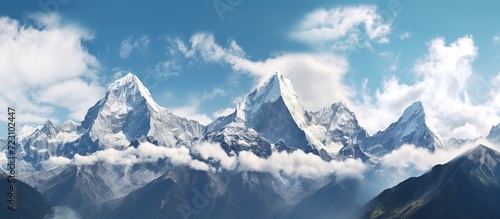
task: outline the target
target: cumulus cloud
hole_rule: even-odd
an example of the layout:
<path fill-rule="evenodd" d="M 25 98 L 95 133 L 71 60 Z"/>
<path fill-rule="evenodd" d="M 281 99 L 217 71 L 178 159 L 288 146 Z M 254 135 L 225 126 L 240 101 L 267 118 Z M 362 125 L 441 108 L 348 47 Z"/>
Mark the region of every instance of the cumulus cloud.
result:
<path fill-rule="evenodd" d="M 111 148 L 103 150 L 84 156 L 77 154 L 71 159 L 60 157 L 52 157 L 43 163 L 44 167 L 52 167 L 60 165 L 92 165 L 99 162 L 102 162 L 110 164 L 119 165 L 130 166 L 137 163 L 154 162 L 158 161 L 160 159 L 168 158 L 173 165 L 187 165 L 198 170 L 208 170 L 208 165 L 202 165 L 198 160 L 193 160 L 190 154 L 190 150 L 186 147 L 179 147 L 175 148 L 158 146 L 150 143 L 142 143 L 137 148 L 131 147 L 121 150 Z"/>
<path fill-rule="evenodd" d="M 172 148 L 154 145 L 150 143 L 142 143 L 136 148 L 130 147 L 123 150 L 109 149 L 98 151 L 92 154 L 84 156 L 76 154 L 73 159 L 57 157 L 51 158 L 44 163 L 44 167 L 52 167 L 58 165 L 91 165 L 99 162 L 103 162 L 116 165 L 124 165 L 129 166 L 137 163 L 154 162 L 161 158 L 166 158 L 174 165 L 185 165 L 197 170 L 212 171 L 247 171 L 266 172 L 276 174 L 285 174 L 290 176 L 299 177 L 316 178 L 334 174 L 340 179 L 347 177 L 361 177 L 367 167 L 362 161 L 358 160 L 348 159 L 344 161 L 332 161 L 328 162 L 323 160 L 318 156 L 312 154 L 308 154 L 299 150 L 292 153 L 282 152 L 275 152 L 267 159 L 261 158 L 250 152 L 243 151 L 238 155 L 229 155 L 221 148 L 220 144 L 205 142 L 200 142 L 188 147 L 183 147 Z M 200 157 L 203 161 L 199 160 L 193 157 Z"/>
<path fill-rule="evenodd" d="M 366 96 L 363 104 L 351 104 L 351 107 L 360 118 L 360 123 L 372 133 L 385 128 L 392 122 L 397 120 L 405 108 L 413 102 L 418 100 L 422 101 L 430 122 L 443 137 L 474 138 L 488 133 L 490 127 L 500 121 L 497 110 L 498 106 L 499 92 L 495 92 L 494 87 L 488 80 L 473 72 L 472 63 L 478 55 L 478 50 L 471 36 L 464 36 L 447 45 L 444 38 L 438 38 L 431 40 L 428 44 L 428 54 L 416 61 L 413 70 L 416 80 L 413 84 L 401 83 L 397 77 L 390 77 L 383 82 L 382 88 L 377 90 L 374 98 Z"/>
<path fill-rule="evenodd" d="M 131 53 L 135 50 L 140 50 L 138 51 L 146 52 L 147 48 L 149 47 L 150 41 L 148 35 L 143 35 L 137 38 L 133 36 L 131 36 L 121 42 L 119 53 L 120 57 L 124 59 L 128 58 Z"/>
<path fill-rule="evenodd" d="M 250 152 L 242 151 L 238 157 L 239 165 L 238 170 L 243 171 L 252 171 L 267 172 L 276 174 L 283 173 L 290 176 L 298 176 L 312 178 L 322 177 L 327 175 L 334 174 L 340 179 L 346 177 L 361 177 L 363 172 L 368 168 L 362 161 L 358 160 L 348 159 L 344 161 L 339 161 L 333 160 L 329 162 L 322 160 L 319 156 L 311 154 L 307 154 L 299 149 L 289 154 L 286 152 L 275 152 L 268 159 L 261 158 Z"/>
<path fill-rule="evenodd" d="M 204 125 L 206 125 L 212 122 L 212 118 L 205 113 L 200 112 L 199 107 L 202 101 L 201 99 L 195 98 L 191 98 L 190 102 L 187 104 L 183 106 L 177 107 L 173 107 L 169 108 L 169 111 L 178 116 L 183 117 L 190 119 L 195 120 Z"/>
<path fill-rule="evenodd" d="M 448 162 L 460 155 L 476 147 L 480 144 L 482 144 L 498 151 L 500 147 L 484 139 L 478 139 L 468 143 L 460 147 L 454 148 L 447 150 L 436 150 L 435 152 L 431 152 L 427 149 L 415 147 L 414 145 L 404 145 L 381 158 L 381 163 L 384 167 L 397 169 L 400 174 L 406 173 L 404 178 L 411 176 L 406 174 L 412 173 L 414 169 L 418 174 L 423 173 L 429 170 L 434 166 L 438 164 L 443 164 Z"/>
<path fill-rule="evenodd" d="M 335 49 L 339 49 L 344 50 L 356 47 L 360 44 L 369 44 L 371 40 L 380 43 L 385 43 L 389 42 L 388 36 L 391 32 L 391 21 L 385 21 L 378 12 L 376 6 L 366 5 L 360 5 L 358 6 L 338 7 L 331 9 L 319 9 L 308 14 L 300 23 L 295 31 L 290 35 L 294 38 L 307 43 L 315 45 L 319 44 L 322 46 L 330 46 Z"/>
<path fill-rule="evenodd" d="M 210 143 L 206 142 L 202 142 L 202 143 L 195 145 L 194 144 L 193 150 L 196 154 L 200 155 L 202 159 L 214 161 L 219 163 L 223 169 L 228 170 L 232 170 L 236 169 L 238 161 L 238 157 L 234 156 L 230 156 L 223 150 L 219 144 Z"/>
<path fill-rule="evenodd" d="M 97 77 L 96 73 L 99 68 L 99 63 L 93 55 L 89 54 L 83 43 L 93 39 L 92 33 L 77 27 L 66 24 L 61 24 L 60 17 L 53 15 L 42 14 L 44 15 L 34 15 L 29 18 L 29 24 L 24 24 L 17 20 L 6 17 L 0 17 L 0 58 L 1 62 L 0 75 L 0 81 L 8 87 L 0 90 L 0 105 L 16 107 L 19 123 L 29 122 L 34 123 L 41 123 L 51 117 L 57 106 L 69 110 L 69 118 L 76 120 L 81 120 L 85 114 L 85 110 L 92 106 L 104 92 L 104 89 L 97 84 Z M 2 107 L 0 113 L 6 114 L 6 108 Z M 5 116 L 0 121 L 5 121 Z"/>
<path fill-rule="evenodd" d="M 213 35 L 208 33 L 196 33 L 190 39 L 188 45 L 178 38 L 171 39 L 172 45 L 174 45 L 176 50 L 186 57 L 210 63 L 217 63 L 230 66 L 235 72 L 246 73 L 255 78 L 254 87 L 262 83 L 270 77 L 274 72 L 279 71 L 292 81 L 294 88 L 305 107 L 309 110 L 318 110 L 335 102 L 348 99 L 353 93 L 351 89 L 342 83 L 342 77 L 347 71 L 349 67 L 347 60 L 343 57 L 334 55 L 330 53 L 290 53 L 282 54 L 263 60 L 258 60 L 254 61 L 247 58 L 242 48 L 233 40 L 228 43 L 227 48 L 216 43 Z"/>

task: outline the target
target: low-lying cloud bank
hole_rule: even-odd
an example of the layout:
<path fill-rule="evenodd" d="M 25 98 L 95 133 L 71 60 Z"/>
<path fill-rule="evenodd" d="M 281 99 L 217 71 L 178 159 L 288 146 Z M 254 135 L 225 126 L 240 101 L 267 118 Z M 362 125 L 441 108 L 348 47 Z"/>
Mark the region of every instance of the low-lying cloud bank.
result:
<path fill-rule="evenodd" d="M 500 147 L 492 143 L 485 139 L 477 139 L 477 140 L 467 143 L 460 147 L 454 148 L 447 150 L 436 150 L 434 153 L 422 148 L 418 148 L 413 145 L 403 145 L 400 149 L 395 150 L 381 158 L 381 163 L 384 167 L 395 168 L 400 172 L 412 172 L 410 170 L 414 170 L 418 172 L 424 172 L 430 170 L 434 165 L 447 163 L 458 156 L 476 147 L 480 144 L 482 144 L 495 150 L 499 151 Z"/>
<path fill-rule="evenodd" d="M 299 177 L 314 178 L 326 176 L 332 174 L 339 178 L 352 177 L 361 177 L 363 173 L 368 167 L 360 160 L 348 159 L 344 161 L 332 161 L 328 162 L 323 160 L 318 156 L 298 150 L 292 153 L 282 152 L 274 152 L 269 158 L 260 158 L 251 152 L 243 151 L 236 155 L 229 156 L 218 144 L 206 142 L 202 142 L 189 147 L 184 147 L 170 148 L 161 146 L 157 146 L 150 143 L 142 143 L 137 148 L 131 147 L 124 150 L 108 149 L 96 152 L 92 154 L 84 156 L 76 154 L 72 160 L 64 157 L 52 157 L 48 160 L 44 162 L 44 167 L 49 168 L 62 165 L 91 165 L 99 162 L 103 162 L 116 165 L 123 165 L 128 166 L 140 163 L 155 162 L 161 159 L 168 159 L 172 165 L 185 165 L 197 170 L 210 171 L 220 171 L 224 170 L 233 171 L 247 171 L 266 172 L 276 174 L 285 174 L 289 176 Z M 201 158 L 204 162 L 194 158 L 193 156 Z"/>

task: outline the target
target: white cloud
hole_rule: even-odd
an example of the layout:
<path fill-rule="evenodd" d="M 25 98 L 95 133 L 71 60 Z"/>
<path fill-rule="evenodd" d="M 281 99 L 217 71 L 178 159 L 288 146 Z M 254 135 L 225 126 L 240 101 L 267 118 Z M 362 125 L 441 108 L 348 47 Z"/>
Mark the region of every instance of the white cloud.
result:
<path fill-rule="evenodd" d="M 355 47 L 360 43 L 364 44 L 373 41 L 380 43 L 389 43 L 388 35 L 391 33 L 391 21 L 384 21 L 382 17 L 378 12 L 376 6 L 364 5 L 357 6 L 339 7 L 327 10 L 325 9 L 319 9 L 308 14 L 303 21 L 301 21 L 297 29 L 293 32 L 291 36 L 296 39 L 315 45 L 319 44 L 323 46 L 331 46 L 334 48 L 339 48 L 343 50 Z"/>
<path fill-rule="evenodd" d="M 155 162 L 159 160 L 159 159 L 168 158 L 173 165 L 187 165 L 198 170 L 208 170 L 208 165 L 199 164 L 199 161 L 193 160 L 190 154 L 190 150 L 185 147 L 172 148 L 168 147 L 157 146 L 150 143 L 142 143 L 137 148 L 129 147 L 123 150 L 119 150 L 112 148 L 98 151 L 89 155 L 84 156 L 77 154 L 71 159 L 60 157 L 52 157 L 48 160 L 44 162 L 43 166 L 47 168 L 62 165 L 92 165 L 98 162 L 104 162 L 108 164 L 130 166 L 138 163 Z"/>
<path fill-rule="evenodd" d="M 64 206 L 57 206 L 53 208 L 52 207 L 52 212 L 49 214 L 43 217 L 43 219 L 79 219 L 81 218 L 75 211 L 68 207 Z"/>
<path fill-rule="evenodd" d="M 276 174 L 285 174 L 290 176 L 299 177 L 316 178 L 334 174 L 340 179 L 347 177 L 361 177 L 367 167 L 362 161 L 358 160 L 348 159 L 344 161 L 332 161 L 328 162 L 323 160 L 318 156 L 312 154 L 308 154 L 299 150 L 292 153 L 282 152 L 275 152 L 268 159 L 261 158 L 250 152 L 243 151 L 238 155 L 229 155 L 223 150 L 219 144 L 205 142 L 201 142 L 191 146 L 190 148 L 184 146 L 173 148 L 158 146 L 148 143 L 142 143 L 136 148 L 130 147 L 123 150 L 110 149 L 102 150 L 86 156 L 76 155 L 70 160 L 66 158 L 52 158 L 44 162 L 44 167 L 51 167 L 59 165 L 91 165 L 97 162 L 103 162 L 115 165 L 124 165 L 129 166 L 137 163 L 154 162 L 161 158 L 167 158 L 174 165 L 185 165 L 197 170 L 212 171 L 230 170 L 231 171 L 249 171 L 266 172 Z M 207 163 L 194 159 L 190 154 L 195 154 L 205 160 L 211 161 Z M 221 166 L 212 166 L 213 162 Z"/>
<path fill-rule="evenodd" d="M 218 88 L 214 88 L 211 92 L 204 92 L 201 98 L 203 100 L 211 100 L 218 96 L 225 96 L 227 95 L 227 91 L 221 88 L 217 87 Z"/>
<path fill-rule="evenodd" d="M 202 142 L 202 143 L 194 145 L 193 147 L 193 151 L 201 156 L 201 158 L 206 159 L 204 160 L 209 160 L 209 159 L 220 163 L 222 169 L 233 171 L 232 170 L 236 169 L 238 160 L 236 156 L 228 156 L 228 154 L 223 150 L 219 144 L 208 143 L 206 142 Z"/>
<path fill-rule="evenodd" d="M 46 169 L 50 169 L 57 166 L 65 166 L 70 164 L 71 163 L 71 159 L 65 157 L 61 157 L 51 156 L 47 161 L 43 163 L 43 167 Z"/>
<path fill-rule="evenodd" d="M 413 33 L 406 31 L 406 32 L 401 33 L 403 34 L 399 34 L 399 38 L 402 40 L 407 39 L 412 37 Z"/>
<path fill-rule="evenodd" d="M 216 111 L 213 113 L 212 114 L 213 118 L 219 118 L 219 117 L 228 115 L 234 112 L 235 110 L 235 108 L 226 108 L 224 109 L 220 109 Z"/>
<path fill-rule="evenodd" d="M 53 15 L 37 15 L 29 17 L 36 25 L 22 24 L 18 21 L 7 17 L 0 17 L 0 57 L 0 77 L 3 87 L 0 91 L 0 106 L 12 106 L 16 108 L 18 116 L 16 120 L 20 123 L 42 123 L 54 113 L 56 107 L 61 107 L 68 110 L 71 118 L 75 120 L 83 119 L 83 109 L 87 109 L 94 104 L 103 93 L 103 89 L 96 83 L 97 79 L 96 72 L 99 68 L 99 64 L 96 58 L 88 52 L 82 44 L 86 41 L 94 39 L 92 33 L 70 25 L 61 25 L 59 16 Z M 0 112 L 4 113 L 6 109 L 2 107 Z M 60 89 L 72 88 L 66 91 Z M 0 119 L 5 122 L 5 117 Z"/>
<path fill-rule="evenodd" d="M 124 59 L 128 58 L 131 53 L 135 50 L 139 50 L 140 51 L 145 52 L 149 46 L 150 42 L 148 35 L 143 35 L 138 38 L 133 38 L 135 37 L 131 36 L 121 42 L 121 44 L 119 52 L 120 57 Z"/>
<path fill-rule="evenodd" d="M 216 43 L 212 34 L 202 33 L 198 33 L 191 37 L 189 46 L 179 39 L 173 39 L 178 51 L 188 58 L 199 59 L 204 62 L 217 63 L 228 65 L 236 72 L 243 72 L 255 77 L 255 86 L 259 85 L 269 78 L 274 72 L 279 71 L 292 81 L 293 86 L 304 105 L 309 110 L 318 110 L 323 107 L 328 106 L 335 102 L 348 99 L 352 95 L 352 91 L 342 83 L 342 78 L 349 68 L 347 60 L 343 57 L 337 56 L 327 53 L 318 53 L 314 54 L 302 53 L 288 53 L 269 58 L 265 60 L 253 61 L 246 58 L 243 50 L 235 41 L 231 41 L 227 47 L 222 47 Z"/>
<path fill-rule="evenodd" d="M 392 122 L 397 120 L 405 108 L 413 102 L 418 100 L 422 101 L 431 124 L 435 127 L 440 134 L 445 137 L 468 138 L 474 138 L 488 133 L 490 127 L 500 121 L 497 111 L 498 107 L 494 103 L 494 99 L 500 96 L 498 92 L 492 92 L 492 85 L 480 76 L 474 73 L 472 69 L 472 63 L 478 55 L 477 48 L 474 44 L 473 37 L 465 36 L 446 46 L 444 38 L 436 38 L 428 43 L 428 54 L 415 63 L 413 70 L 417 78 L 414 84 L 405 84 L 400 82 L 398 78 L 392 77 L 384 81 L 381 89 L 377 90 L 374 100 L 369 97 L 364 98 L 374 103 L 366 102 L 359 104 L 351 104 L 352 108 L 358 116 L 360 123 L 372 133 L 385 128 Z"/>
<path fill-rule="evenodd" d="M 409 170 L 413 169 L 420 173 L 426 172 L 434 166 L 438 164 L 443 164 L 448 162 L 460 155 L 476 147 L 480 144 L 484 145 L 498 151 L 499 147 L 496 145 L 484 139 L 480 139 L 468 143 L 460 147 L 447 150 L 436 150 L 435 152 L 431 152 L 423 148 L 418 148 L 413 145 L 404 145 L 381 158 L 381 164 L 386 167 L 396 168 L 400 173 L 409 172 L 414 172 Z"/>
<path fill-rule="evenodd" d="M 176 63 L 175 61 L 170 60 L 168 61 L 164 61 L 159 63 L 155 66 L 155 70 L 159 75 L 163 77 L 167 77 L 179 75 L 179 74 L 181 70 L 181 66 Z"/>
<path fill-rule="evenodd" d="M 500 36 L 495 36 L 491 38 L 493 39 L 492 40 L 494 45 L 498 45 L 500 42 Z"/>
<path fill-rule="evenodd" d="M 32 95 L 39 101 L 41 101 L 69 109 L 70 113 L 69 116 L 71 119 L 78 120 L 83 118 L 87 112 L 88 108 L 96 102 L 95 98 L 101 97 L 105 90 L 96 83 L 90 83 L 90 84 L 78 79 L 72 79 L 56 83 L 49 87 L 40 90 L 39 93 Z M 70 99 L 68 97 L 68 93 L 72 94 Z M 94 98 L 88 98 L 90 97 L 96 97 Z"/>
<path fill-rule="evenodd" d="M 169 108 L 169 111 L 178 116 L 183 117 L 190 119 L 195 120 L 204 125 L 206 125 L 213 121 L 212 120 L 207 114 L 199 112 L 199 106 L 201 102 L 201 100 L 200 99 L 192 98 L 190 102 L 186 105 L 179 107 L 173 107 Z"/>
<path fill-rule="evenodd" d="M 333 160 L 329 162 L 323 160 L 318 156 L 311 154 L 307 154 L 299 149 L 289 154 L 285 152 L 275 152 L 268 159 L 261 158 L 250 152 L 242 151 L 238 157 L 239 163 L 238 171 L 250 171 L 267 172 L 275 174 L 283 173 L 290 176 L 298 176 L 310 178 L 316 178 L 334 174 L 340 179 L 344 177 L 361 177 L 367 166 L 362 161 L 358 160 L 348 159 L 344 161 L 339 161 Z"/>

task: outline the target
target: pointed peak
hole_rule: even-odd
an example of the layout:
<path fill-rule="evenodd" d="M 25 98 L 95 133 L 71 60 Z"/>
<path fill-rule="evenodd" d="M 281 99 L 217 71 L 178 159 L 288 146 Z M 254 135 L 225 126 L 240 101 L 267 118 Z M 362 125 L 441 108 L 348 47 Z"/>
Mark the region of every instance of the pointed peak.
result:
<path fill-rule="evenodd" d="M 480 153 L 481 154 L 485 152 L 485 151 L 489 151 L 489 150 L 493 151 L 494 150 L 484 145 L 481 144 L 477 146 L 468 153 L 469 154 L 476 154 Z"/>
<path fill-rule="evenodd" d="M 132 73 L 130 72 L 128 73 L 123 77 L 121 79 L 129 81 L 138 80 L 138 77 Z"/>
<path fill-rule="evenodd" d="M 280 85 L 284 82 L 286 81 L 284 80 L 289 80 L 283 76 L 279 71 L 275 72 L 263 85 L 270 84 L 276 84 Z"/>
<path fill-rule="evenodd" d="M 491 139 L 495 138 L 500 137 L 500 122 L 499 124 L 492 126 L 487 137 L 490 139 Z"/>
<path fill-rule="evenodd" d="M 149 93 L 140 80 L 137 76 L 131 73 L 129 73 L 124 76 L 116 80 L 112 83 L 110 84 L 108 89 L 111 90 L 117 90 L 121 89 L 125 87 L 132 88 L 138 88 L 142 90 L 146 90 L 148 94 Z"/>
<path fill-rule="evenodd" d="M 487 169 L 494 170 L 497 165 L 500 161 L 500 153 L 493 149 L 481 144 L 469 151 L 464 154 L 464 157 L 469 160 L 473 162 L 478 164 L 485 165 L 485 166 L 489 168 Z"/>
<path fill-rule="evenodd" d="M 422 105 L 421 101 L 417 101 L 413 103 L 404 111 L 407 112 L 423 112 L 424 110 L 423 103 Z"/>
<path fill-rule="evenodd" d="M 339 110 L 346 110 L 350 111 L 345 103 L 346 102 L 341 101 L 336 103 L 335 103 L 331 105 L 331 108 L 338 111 Z"/>
<path fill-rule="evenodd" d="M 40 131 L 49 135 L 54 135 L 58 133 L 59 132 L 59 128 L 57 127 L 48 119 L 40 129 Z"/>
<path fill-rule="evenodd" d="M 47 119 L 43 126 L 44 127 L 55 127 L 50 119 Z"/>
<path fill-rule="evenodd" d="M 403 122 L 404 122 L 414 117 L 420 117 L 425 118 L 425 111 L 423 106 L 421 102 L 419 101 L 417 101 L 405 109 L 401 117 L 402 121 Z"/>
<path fill-rule="evenodd" d="M 253 99 L 261 99 L 265 102 L 273 102 L 280 97 L 289 98 L 298 98 L 294 90 L 290 80 L 285 77 L 279 72 L 275 72 L 272 76 L 254 91 L 251 95 Z"/>
<path fill-rule="evenodd" d="M 158 106 L 156 102 L 152 99 L 151 94 L 147 88 L 145 87 L 137 76 L 131 73 L 129 73 L 123 77 L 118 79 L 110 84 L 109 88 L 108 93 L 112 93 L 112 95 L 116 97 L 115 101 L 122 102 L 127 102 L 128 97 L 133 96 L 137 96 L 135 97 L 141 96 L 145 98 L 147 103 L 157 112 L 160 107 Z"/>
<path fill-rule="evenodd" d="M 281 72 L 277 71 L 271 76 L 272 77 L 268 80 L 277 79 L 277 82 L 284 83 L 282 82 L 286 82 L 284 81 L 289 79 L 285 77 Z"/>
<path fill-rule="evenodd" d="M 473 149 L 467 153 L 466 152 L 467 156 L 471 156 L 483 155 L 488 152 L 494 152 L 496 151 L 484 145 L 480 144 Z"/>
<path fill-rule="evenodd" d="M 296 123 L 301 127 L 305 127 L 307 123 L 306 112 L 293 88 L 291 81 L 278 72 L 276 72 L 267 80 L 248 95 L 247 95 L 245 99 L 238 104 L 236 108 L 236 117 L 246 121 L 251 115 L 259 110 L 264 104 L 273 103 L 281 99 Z"/>

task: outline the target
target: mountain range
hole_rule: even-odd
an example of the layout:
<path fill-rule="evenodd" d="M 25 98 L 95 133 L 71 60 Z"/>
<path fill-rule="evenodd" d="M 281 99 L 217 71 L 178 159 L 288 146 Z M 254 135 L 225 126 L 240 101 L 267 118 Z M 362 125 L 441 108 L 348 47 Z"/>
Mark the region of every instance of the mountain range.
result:
<path fill-rule="evenodd" d="M 381 159 L 405 145 L 413 145 L 430 153 L 449 150 L 449 141 L 438 134 L 429 122 L 423 104 L 417 101 L 406 108 L 399 119 L 385 129 L 371 135 L 360 125 L 355 115 L 344 102 L 335 103 L 316 112 L 305 110 L 289 79 L 277 72 L 237 104 L 233 112 L 217 119 L 205 126 L 196 121 L 183 118 L 158 105 L 138 77 L 130 73 L 110 84 L 104 97 L 89 109 L 83 121 L 79 123 L 69 120 L 58 126 L 49 121 L 38 127 L 24 126 L 18 135 L 19 178 L 43 196 L 41 212 L 47 213 L 48 206 L 68 206 L 85 218 L 336 218 L 358 217 L 363 218 L 414 218 L 444 216 L 465 217 L 482 214 L 485 218 L 498 216 L 498 212 L 486 203 L 499 203 L 491 194 L 496 194 L 499 182 L 498 152 L 481 145 L 467 154 L 461 155 L 448 163 L 434 167 L 431 171 L 417 178 L 411 178 L 375 197 L 380 192 L 374 184 L 382 181 L 391 171 L 379 171 Z M 338 165 L 348 163 L 363 165 L 365 173 L 345 177 L 334 173 L 313 177 L 309 175 L 288 175 L 290 171 L 317 173 L 290 162 L 291 167 L 278 166 L 290 161 L 292 155 L 302 162 L 316 162 L 308 168 L 321 168 L 315 165 Z M 500 142 L 500 124 L 493 127 L 486 139 L 494 143 Z M 218 145 L 223 154 L 202 148 L 203 142 Z M 453 197 L 456 202 L 446 202 L 446 208 L 437 208 L 439 202 Z M 475 205 L 467 205 L 471 212 L 460 211 L 466 204 L 476 199 Z M 5 152 L 0 155 L 0 163 L 6 163 Z M 299 157 L 308 155 L 320 158 L 308 160 Z M 5 141 L 0 139 L 0 148 L 5 148 Z M 144 144 L 155 145 L 145 149 Z M 455 142 L 472 142 L 459 139 Z M 267 168 L 275 171 L 262 171 Z M 272 159 L 275 163 L 265 162 Z"/>

